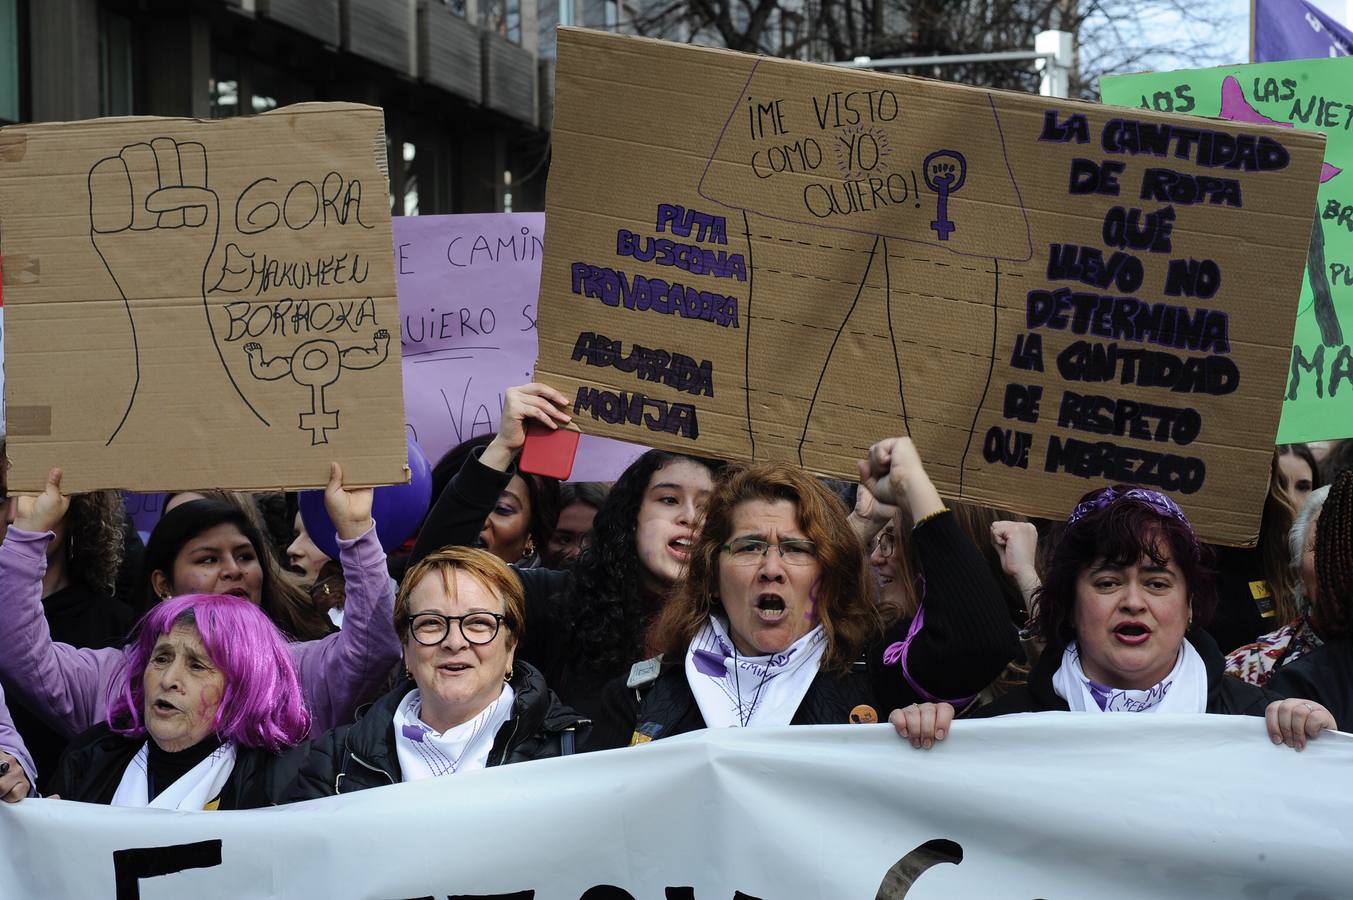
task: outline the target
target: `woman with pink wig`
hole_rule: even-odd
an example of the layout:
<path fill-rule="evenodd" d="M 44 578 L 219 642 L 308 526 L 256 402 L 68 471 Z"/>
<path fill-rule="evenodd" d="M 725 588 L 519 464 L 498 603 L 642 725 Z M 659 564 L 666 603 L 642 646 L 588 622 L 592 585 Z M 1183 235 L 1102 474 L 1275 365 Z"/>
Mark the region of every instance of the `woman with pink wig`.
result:
<path fill-rule="evenodd" d="M 148 807 L 186 811 L 247 808 L 263 804 L 264 775 L 280 753 L 305 739 L 311 721 L 284 638 L 259 607 L 241 597 L 226 595 L 189 594 L 162 601 L 141 620 L 123 654 L 109 692 L 106 720 L 75 740 L 63 756 L 54 780 L 55 790 L 63 799 L 130 807 Z"/>

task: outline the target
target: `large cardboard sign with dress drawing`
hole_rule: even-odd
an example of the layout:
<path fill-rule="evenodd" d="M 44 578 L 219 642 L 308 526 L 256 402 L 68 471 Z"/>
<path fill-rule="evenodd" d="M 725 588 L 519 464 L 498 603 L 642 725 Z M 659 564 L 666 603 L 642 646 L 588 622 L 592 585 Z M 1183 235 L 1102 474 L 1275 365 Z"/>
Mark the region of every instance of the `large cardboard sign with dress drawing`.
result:
<path fill-rule="evenodd" d="M 407 481 L 397 316 L 382 110 L 350 104 L 303 104 L 251 118 L 216 121 L 140 118 L 13 126 L 0 130 L 0 253 L 4 255 L 9 489 L 38 490 L 52 464 L 67 470 L 63 489 L 301 488 L 324 485 L 330 459 L 342 462 L 350 485 Z"/>
<path fill-rule="evenodd" d="M 584 430 L 668 448 L 744 460 L 785 459 L 825 474 L 855 477 L 855 460 L 879 437 L 910 433 L 942 493 L 1040 515 L 1063 516 L 1087 489 L 1110 482 L 1140 483 L 1174 495 L 1209 540 L 1244 545 L 1257 535 L 1289 351 L 1294 310 L 1301 283 L 1323 153 L 1322 137 L 1269 127 L 1127 110 L 566 29 L 560 31 L 555 121 L 540 306 L 540 376 L 572 396 L 575 420 Z"/>

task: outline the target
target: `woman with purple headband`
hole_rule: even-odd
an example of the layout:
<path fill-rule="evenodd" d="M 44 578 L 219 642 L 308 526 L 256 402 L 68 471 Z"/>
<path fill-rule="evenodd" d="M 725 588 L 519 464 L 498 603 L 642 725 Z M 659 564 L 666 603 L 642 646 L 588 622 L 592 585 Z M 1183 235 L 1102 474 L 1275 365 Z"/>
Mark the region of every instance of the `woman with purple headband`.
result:
<path fill-rule="evenodd" d="M 1300 749 L 1323 730 L 1336 727 L 1333 717 L 1319 704 L 1300 699 L 1282 700 L 1257 687 L 1224 675 L 1224 657 L 1203 628 L 1216 603 L 1215 587 L 1200 544 L 1184 514 L 1171 499 L 1154 491 L 1124 485 L 1089 492 L 1074 510 L 1050 559 L 1038 596 L 1038 613 L 1034 626 L 1048 646 L 1026 683 L 977 713 L 976 717 L 1052 710 L 1094 712 L 1169 713 L 1211 713 L 1265 716 L 1271 740 Z M 955 711 L 947 704 L 918 704 L 894 712 L 892 720 L 900 735 L 917 747 L 928 748 L 947 734 Z"/>
<path fill-rule="evenodd" d="M 248 808 L 264 804 L 264 776 L 281 752 L 305 739 L 311 722 L 284 638 L 258 606 L 238 596 L 189 594 L 162 601 L 143 618 L 123 652 L 110 691 L 106 720 L 76 739 L 63 755 L 54 782 L 54 791 L 64 799 L 119 806 L 190 811 Z"/>

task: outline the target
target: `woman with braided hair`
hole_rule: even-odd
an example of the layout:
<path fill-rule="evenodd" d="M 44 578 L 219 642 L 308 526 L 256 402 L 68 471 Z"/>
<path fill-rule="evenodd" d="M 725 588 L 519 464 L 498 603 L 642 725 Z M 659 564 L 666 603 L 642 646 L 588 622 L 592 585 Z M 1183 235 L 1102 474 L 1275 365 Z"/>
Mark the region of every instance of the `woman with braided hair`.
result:
<path fill-rule="evenodd" d="M 1315 525 L 1315 536 L 1302 560 L 1302 572 L 1314 575 L 1314 590 L 1310 590 L 1311 625 L 1325 644 L 1280 669 L 1269 683 L 1269 689 L 1283 697 L 1302 697 L 1325 705 L 1344 728 L 1353 726 L 1353 469 L 1336 477 Z"/>

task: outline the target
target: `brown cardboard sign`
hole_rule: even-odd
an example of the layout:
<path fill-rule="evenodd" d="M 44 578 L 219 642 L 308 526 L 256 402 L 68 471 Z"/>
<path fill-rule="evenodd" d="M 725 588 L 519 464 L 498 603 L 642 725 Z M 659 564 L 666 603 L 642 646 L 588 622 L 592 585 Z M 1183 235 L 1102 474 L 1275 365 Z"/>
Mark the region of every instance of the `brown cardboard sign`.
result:
<path fill-rule="evenodd" d="M 1321 137 L 1271 127 L 1175 116 L 565 29 L 560 33 L 537 375 L 572 396 L 575 421 L 586 431 L 675 450 L 739 460 L 787 460 L 823 474 L 855 478 L 855 463 L 875 439 L 911 435 L 942 493 L 1037 515 L 1064 517 L 1084 491 L 1109 483 L 1137 483 L 1174 495 L 1209 541 L 1253 543 L 1263 504 L 1323 151 Z"/>
<path fill-rule="evenodd" d="M 25 261 L 22 271 L 5 265 L 5 357 L 11 490 L 39 490 L 51 465 L 64 467 L 63 490 L 322 487 L 332 459 L 341 462 L 349 485 L 407 482 L 398 322 L 382 110 L 353 104 L 316 103 L 287 107 L 255 117 L 216 121 L 134 118 L 10 126 L 0 137 L 0 255 Z"/>

